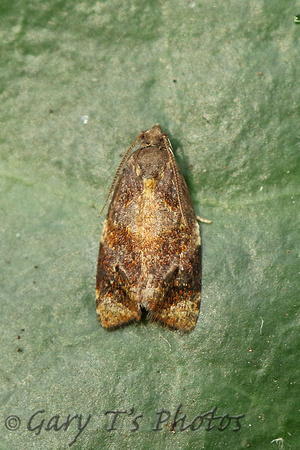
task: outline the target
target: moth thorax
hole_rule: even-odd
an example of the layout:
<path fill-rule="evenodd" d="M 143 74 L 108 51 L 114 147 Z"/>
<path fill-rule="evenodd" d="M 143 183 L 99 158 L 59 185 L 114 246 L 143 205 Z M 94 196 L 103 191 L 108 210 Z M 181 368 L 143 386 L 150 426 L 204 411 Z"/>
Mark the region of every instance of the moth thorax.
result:
<path fill-rule="evenodd" d="M 144 179 L 142 180 L 155 178 L 156 179 L 162 179 L 165 168 L 169 160 L 168 154 L 164 151 L 157 147 L 148 147 L 140 150 L 137 157 L 136 162 L 136 174 Z"/>

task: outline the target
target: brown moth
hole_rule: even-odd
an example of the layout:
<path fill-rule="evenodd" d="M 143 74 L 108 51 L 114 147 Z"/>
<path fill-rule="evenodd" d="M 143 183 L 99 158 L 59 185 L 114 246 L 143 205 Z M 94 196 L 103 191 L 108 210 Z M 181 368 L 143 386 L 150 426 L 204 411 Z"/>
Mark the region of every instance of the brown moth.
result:
<path fill-rule="evenodd" d="M 201 282 L 201 245 L 199 227 L 190 196 L 184 179 L 176 163 L 168 137 L 157 123 L 150 130 L 142 132 L 126 154 L 116 175 L 112 188 L 116 185 L 105 222 L 100 245 L 97 273 L 96 290 L 97 312 L 99 320 L 105 328 L 111 329 L 133 321 L 140 321 L 142 309 L 146 310 L 150 319 L 157 321 L 166 326 L 188 332 L 195 327 L 199 315 Z M 124 166 L 121 176 L 117 179 L 121 168 L 128 155 L 140 139 L 140 147 L 134 151 Z"/>

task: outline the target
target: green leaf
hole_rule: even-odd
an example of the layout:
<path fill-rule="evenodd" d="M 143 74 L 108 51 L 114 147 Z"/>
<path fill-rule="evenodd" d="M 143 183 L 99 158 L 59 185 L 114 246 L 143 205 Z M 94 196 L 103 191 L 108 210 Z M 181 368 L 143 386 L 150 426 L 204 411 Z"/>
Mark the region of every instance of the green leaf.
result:
<path fill-rule="evenodd" d="M 1 179 L 1 318 L 1 385 L 2 449 L 67 448 L 91 414 L 91 418 L 71 448 L 81 449 L 180 449 L 245 448 L 262 449 L 297 448 L 300 439 L 298 426 L 299 372 L 299 158 L 300 144 L 299 121 L 299 27 L 293 22 L 298 8 L 296 1 L 261 2 L 181 1 L 90 1 L 78 2 L 50 0 L 46 2 L 1 1 Z M 146 322 L 109 333 L 98 324 L 95 311 L 95 271 L 103 218 L 98 218 L 122 155 L 142 130 L 149 128 L 157 122 L 170 137 L 180 167 L 187 180 L 198 214 L 213 221 L 212 225 L 201 224 L 203 252 L 202 306 L 197 328 L 188 336 Z M 208 414 L 199 428 L 200 416 L 214 409 L 228 427 L 221 432 L 218 419 L 211 422 L 215 427 L 208 432 Z M 116 417 L 115 430 L 110 431 L 113 415 L 110 410 L 127 411 Z M 172 420 L 179 405 L 178 418 L 187 416 L 172 429 Z M 244 415 L 236 432 L 236 422 L 227 416 Z M 153 431 L 161 414 L 163 430 Z M 133 418 L 141 414 L 136 432 Z"/>

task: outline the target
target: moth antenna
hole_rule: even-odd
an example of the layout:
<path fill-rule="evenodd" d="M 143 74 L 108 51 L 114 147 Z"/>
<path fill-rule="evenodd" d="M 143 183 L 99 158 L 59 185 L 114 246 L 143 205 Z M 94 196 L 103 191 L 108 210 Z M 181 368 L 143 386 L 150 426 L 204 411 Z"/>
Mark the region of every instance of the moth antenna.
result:
<path fill-rule="evenodd" d="M 177 192 L 177 194 L 179 206 L 183 221 L 186 227 L 188 226 L 187 220 L 182 207 L 182 194 L 181 183 L 179 183 L 179 176 L 178 169 L 176 163 L 174 154 L 172 150 L 171 142 L 170 141 L 165 134 L 164 136 L 163 134 L 163 140 L 169 154 L 170 160 L 174 175 L 175 185 Z"/>
<path fill-rule="evenodd" d="M 129 155 L 131 151 L 136 145 L 140 139 L 143 133 L 140 133 L 140 134 L 134 142 L 126 152 L 121 161 L 115 174 L 110 190 L 103 207 L 102 208 L 100 212 L 99 217 L 101 216 L 106 206 L 111 195 L 115 188 L 116 183 L 119 177 L 122 167 L 129 156 Z"/>

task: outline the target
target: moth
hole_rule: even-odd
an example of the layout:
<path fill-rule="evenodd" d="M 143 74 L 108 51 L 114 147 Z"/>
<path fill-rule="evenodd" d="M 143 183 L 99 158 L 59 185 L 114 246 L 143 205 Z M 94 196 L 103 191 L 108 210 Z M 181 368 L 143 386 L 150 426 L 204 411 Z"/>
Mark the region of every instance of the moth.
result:
<path fill-rule="evenodd" d="M 126 153 L 118 170 L 111 190 L 113 194 L 104 226 L 100 245 L 96 279 L 96 298 L 98 319 L 105 328 L 112 329 L 141 319 L 143 309 L 148 312 L 148 318 L 170 328 L 189 332 L 194 329 L 199 315 L 201 283 L 201 246 L 199 226 L 186 183 L 176 163 L 170 142 L 166 134 L 162 132 L 160 125 L 156 124 L 149 130 L 142 132 Z M 140 144 L 138 149 L 128 156 L 139 140 Z"/>

